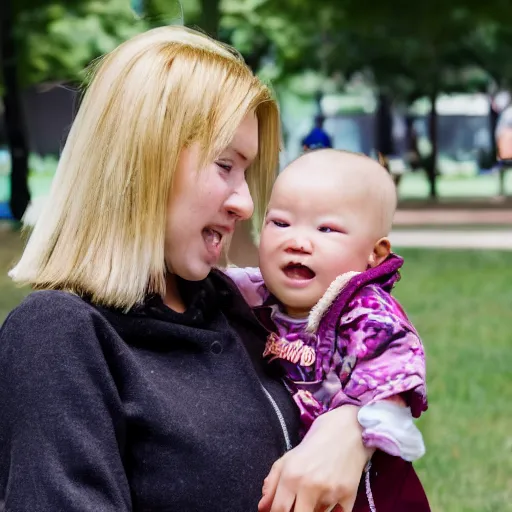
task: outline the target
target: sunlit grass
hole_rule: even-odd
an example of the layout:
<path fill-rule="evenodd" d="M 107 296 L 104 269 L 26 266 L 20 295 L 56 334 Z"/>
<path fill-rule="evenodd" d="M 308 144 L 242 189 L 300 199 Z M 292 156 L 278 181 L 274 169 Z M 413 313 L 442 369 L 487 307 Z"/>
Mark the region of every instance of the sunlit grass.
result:
<path fill-rule="evenodd" d="M 11 280 L 7 275 L 8 271 L 20 256 L 22 250 L 23 244 L 21 240 L 20 233 L 8 224 L 0 224 L 0 325 L 5 317 L 12 308 L 18 304 L 21 300 L 29 291 L 28 289 L 22 289 L 14 285 Z"/>
<path fill-rule="evenodd" d="M 406 261 L 402 280 L 397 286 L 395 295 L 399 298 L 422 336 L 427 352 L 428 385 L 430 408 L 419 422 L 427 444 L 427 455 L 416 464 L 434 510 L 439 512 L 492 511 L 512 511 L 512 253 L 483 251 L 449 251 L 403 250 Z"/>

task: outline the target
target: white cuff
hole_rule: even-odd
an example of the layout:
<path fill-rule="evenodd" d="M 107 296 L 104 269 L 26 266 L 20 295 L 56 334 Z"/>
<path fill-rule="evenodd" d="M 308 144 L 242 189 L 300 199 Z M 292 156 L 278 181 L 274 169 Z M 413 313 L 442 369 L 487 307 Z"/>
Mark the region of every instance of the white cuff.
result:
<path fill-rule="evenodd" d="M 358 420 L 363 429 L 363 442 L 368 447 L 375 447 L 391 455 L 398 456 L 407 461 L 413 461 L 423 456 L 425 452 L 425 447 L 422 434 L 413 422 L 411 409 L 388 401 L 380 401 L 361 407 L 358 414 Z"/>

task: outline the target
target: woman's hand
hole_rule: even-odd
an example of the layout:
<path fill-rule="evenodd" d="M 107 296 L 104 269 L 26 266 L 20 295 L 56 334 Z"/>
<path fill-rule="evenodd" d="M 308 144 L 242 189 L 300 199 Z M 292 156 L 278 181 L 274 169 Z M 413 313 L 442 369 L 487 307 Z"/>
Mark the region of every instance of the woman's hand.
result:
<path fill-rule="evenodd" d="M 311 428 L 300 445 L 287 453 L 274 464 L 264 483 L 263 496 L 258 507 L 260 512 L 322 512 L 330 510 L 338 504 L 342 507 L 343 512 L 350 512 L 353 507 L 362 473 L 366 464 L 373 452 L 365 448 L 362 442 L 362 431 L 357 419 L 358 407 L 346 405 L 324 414 L 315 420 Z"/>

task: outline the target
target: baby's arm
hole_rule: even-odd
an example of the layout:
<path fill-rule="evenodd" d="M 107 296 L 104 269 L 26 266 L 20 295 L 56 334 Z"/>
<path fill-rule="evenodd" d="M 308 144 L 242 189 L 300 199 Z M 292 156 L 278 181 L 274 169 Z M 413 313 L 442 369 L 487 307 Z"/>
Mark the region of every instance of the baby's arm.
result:
<path fill-rule="evenodd" d="M 267 298 L 269 294 L 262 277 L 259 268 L 255 267 L 240 268 L 238 267 L 228 267 L 222 271 L 230 278 L 231 278 L 250 307 L 254 307 L 261 306 Z"/>
<path fill-rule="evenodd" d="M 375 286 L 367 286 L 358 293 L 347 308 L 348 312 L 341 317 L 338 325 L 336 357 L 340 358 L 334 369 L 337 373 L 342 387 L 331 399 L 330 408 L 347 403 L 361 405 L 366 405 L 398 395 L 402 397 L 410 408 L 413 416 L 418 417 L 427 407 L 425 377 L 425 358 L 423 346 L 416 332 L 409 322 L 399 304 L 387 293 Z"/>
<path fill-rule="evenodd" d="M 425 360 L 423 347 L 416 332 L 407 319 L 401 307 L 390 295 L 377 287 L 371 286 L 365 288 L 352 300 L 347 312 L 340 320 L 338 331 L 338 344 L 343 360 L 338 368 L 341 388 L 331 399 L 329 409 L 348 403 L 363 405 L 358 416 L 363 429 L 363 437 L 367 447 L 375 447 L 394 455 L 398 455 L 407 460 L 417 459 L 424 454 L 424 446 L 421 434 L 413 422 L 413 416 L 417 417 L 427 408 L 425 378 Z"/>
<path fill-rule="evenodd" d="M 387 399 L 362 406 L 358 413 L 358 420 L 363 429 L 363 442 L 367 448 L 376 448 L 391 455 L 398 456 L 407 461 L 413 461 L 423 456 L 425 452 L 425 448 L 422 434 L 414 423 L 410 408 Z"/>

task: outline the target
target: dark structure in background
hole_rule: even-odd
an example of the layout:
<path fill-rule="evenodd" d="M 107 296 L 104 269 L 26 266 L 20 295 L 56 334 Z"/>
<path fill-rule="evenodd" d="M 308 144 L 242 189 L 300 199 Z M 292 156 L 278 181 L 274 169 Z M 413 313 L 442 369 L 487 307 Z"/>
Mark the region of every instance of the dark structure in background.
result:
<path fill-rule="evenodd" d="M 385 158 L 396 154 L 394 145 L 393 134 L 393 117 L 391 101 L 388 96 L 382 93 L 379 93 L 377 107 L 375 114 L 375 146 L 376 152 L 381 154 Z"/>
<path fill-rule="evenodd" d="M 40 155 L 54 155 L 58 156 L 65 142 L 66 137 L 71 125 L 78 103 L 78 93 L 71 86 L 56 84 L 43 84 L 29 88 L 21 93 L 21 103 L 29 150 Z M 7 137 L 4 113 L 0 111 L 0 145 L 7 144 Z"/>
<path fill-rule="evenodd" d="M 5 138 L 11 155 L 12 168 L 11 173 L 11 192 L 10 209 L 15 219 L 21 220 L 30 200 L 30 195 L 28 187 L 28 162 L 29 150 L 22 107 L 18 78 L 16 52 L 16 45 L 12 31 L 14 25 L 12 5 L 12 0 L 1 0 L 0 5 L 0 60 L 4 89 L 3 99 L 4 113 Z"/>
<path fill-rule="evenodd" d="M 30 151 L 42 155 L 52 154 L 57 155 L 61 152 L 74 117 L 79 105 L 79 94 L 75 88 L 64 84 L 44 84 L 31 88 L 24 92 L 22 99 L 26 119 L 29 124 L 27 129 Z"/>

